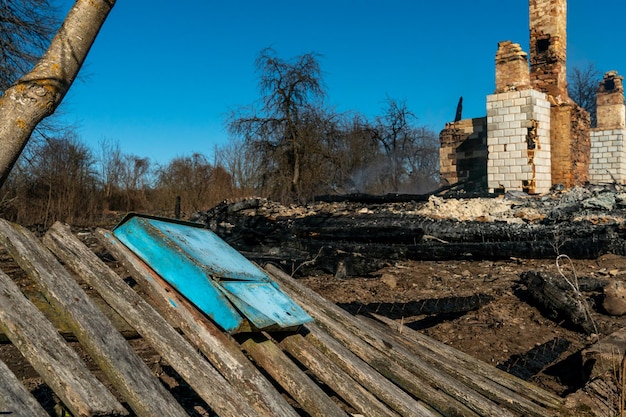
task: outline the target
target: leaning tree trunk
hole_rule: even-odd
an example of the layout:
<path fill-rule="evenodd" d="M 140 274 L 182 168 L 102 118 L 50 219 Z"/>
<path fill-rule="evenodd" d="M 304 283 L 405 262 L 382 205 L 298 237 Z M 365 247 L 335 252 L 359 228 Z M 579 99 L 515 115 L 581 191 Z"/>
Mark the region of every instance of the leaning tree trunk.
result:
<path fill-rule="evenodd" d="M 1 188 L 38 123 L 55 111 L 75 79 L 102 25 L 115 3 L 115 0 L 77 0 L 51 43 L 49 48 L 31 72 L 20 79 L 0 97 L 0 186 Z"/>

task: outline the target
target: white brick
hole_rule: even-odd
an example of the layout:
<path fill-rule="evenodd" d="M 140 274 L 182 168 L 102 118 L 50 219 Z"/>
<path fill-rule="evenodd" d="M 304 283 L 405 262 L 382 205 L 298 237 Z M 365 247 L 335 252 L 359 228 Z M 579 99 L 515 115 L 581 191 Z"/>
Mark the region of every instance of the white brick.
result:
<path fill-rule="evenodd" d="M 505 106 L 502 107 L 497 109 L 497 114 L 500 115 L 505 115 L 509 114 L 510 108 L 511 107 Z"/>

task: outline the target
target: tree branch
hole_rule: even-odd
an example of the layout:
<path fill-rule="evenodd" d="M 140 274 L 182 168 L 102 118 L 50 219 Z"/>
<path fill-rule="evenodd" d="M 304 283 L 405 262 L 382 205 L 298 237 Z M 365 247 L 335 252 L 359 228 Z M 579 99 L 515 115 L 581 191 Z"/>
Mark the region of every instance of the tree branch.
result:
<path fill-rule="evenodd" d="M 26 75 L 0 97 L 0 186 L 1 188 L 38 123 L 55 111 L 75 79 L 100 29 L 116 0 L 77 0 L 67 16 L 63 24 L 44 55 L 31 72 Z"/>

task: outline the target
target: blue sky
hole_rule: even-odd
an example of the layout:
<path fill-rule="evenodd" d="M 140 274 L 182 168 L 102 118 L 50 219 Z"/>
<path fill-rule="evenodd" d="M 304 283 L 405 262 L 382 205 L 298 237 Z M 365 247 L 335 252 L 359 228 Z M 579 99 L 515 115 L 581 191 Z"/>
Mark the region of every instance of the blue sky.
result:
<path fill-rule="evenodd" d="M 223 123 L 228 110 L 253 103 L 259 96 L 254 61 L 263 48 L 272 47 L 281 58 L 287 59 L 311 52 L 319 54 L 327 91 L 327 105 L 338 112 L 355 111 L 370 117 L 381 114 L 386 97 L 404 101 L 419 118 L 419 123 L 438 131 L 454 117 L 459 96 L 464 98 L 464 117 L 485 116 L 485 96 L 495 89 L 494 59 L 498 41 L 509 40 L 519 43 L 528 52 L 528 0 L 433 1 L 429 0 L 324 0 L 308 1 L 208 0 L 150 1 L 118 0 L 91 50 L 79 80 L 75 82 L 63 103 L 61 120 L 76 126 L 81 140 L 95 150 L 103 139 L 120 143 L 121 151 L 164 164 L 174 158 L 199 152 L 211 157 L 215 148 L 229 140 Z M 609 6 L 583 0 L 570 0 L 568 6 L 568 67 L 585 66 L 590 61 L 602 72 L 615 69 L 626 75 L 626 25 L 619 24 L 626 16 L 626 2 L 613 2 Z M 64 12 L 74 3 L 70 0 L 58 0 Z"/>

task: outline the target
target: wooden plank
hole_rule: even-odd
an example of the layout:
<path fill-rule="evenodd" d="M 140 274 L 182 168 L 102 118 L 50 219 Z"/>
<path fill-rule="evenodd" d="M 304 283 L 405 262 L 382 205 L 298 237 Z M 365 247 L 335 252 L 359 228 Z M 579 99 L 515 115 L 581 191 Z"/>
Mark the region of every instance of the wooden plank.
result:
<path fill-rule="evenodd" d="M 479 415 L 486 416 L 514 416 L 511 412 L 472 389 L 456 380 L 446 373 L 418 357 L 413 356 L 409 358 L 403 355 L 396 356 L 398 350 L 384 344 L 373 349 L 371 343 L 378 343 L 371 336 L 377 332 L 356 318 L 323 298 L 311 290 L 304 287 L 276 267 L 268 267 L 268 271 L 277 279 L 292 297 L 306 301 L 305 308 L 323 327 L 366 361 L 375 362 L 380 367 L 379 371 L 390 378 L 396 378 L 399 384 L 430 405 L 445 414 L 452 413 L 463 413 L 455 403 L 456 401 Z M 415 379 L 420 380 L 420 384 L 415 383 Z M 414 375 L 409 377 L 406 373 Z"/>
<path fill-rule="evenodd" d="M 240 344 L 264 370 L 294 398 L 311 417 L 346 417 L 347 413 L 339 408 L 339 406 L 328 397 L 321 388 L 317 385 L 294 363 L 270 340 L 261 334 L 251 334 Z"/>
<path fill-rule="evenodd" d="M 176 291 L 156 274 L 153 270 L 135 256 L 107 230 L 97 229 L 96 236 L 99 240 L 116 259 L 121 262 L 170 322 L 181 329 L 193 345 L 197 347 L 226 379 L 246 397 L 251 404 L 264 411 L 262 415 L 281 417 L 297 417 L 298 415 L 270 382 L 261 373 L 242 352 L 240 346 L 225 334 Z"/>
<path fill-rule="evenodd" d="M 101 297 L 133 326 L 165 359 L 215 412 L 224 417 L 251 417 L 259 415 L 259 411 L 255 410 L 206 360 L 151 306 L 126 284 L 123 280 L 72 234 L 69 227 L 58 222 L 51 227 L 43 238 L 43 242 L 74 272 L 81 277 L 99 293 Z"/>
<path fill-rule="evenodd" d="M 373 395 L 360 385 L 337 365 L 324 355 L 300 334 L 283 334 L 277 333 L 272 336 L 280 340 L 279 345 L 283 349 L 354 408 L 361 413 L 379 416 L 396 417 L 399 416 L 382 403 Z"/>
<path fill-rule="evenodd" d="M 59 397 L 68 409 L 76 416 L 109 415 L 128 415 L 127 411 L 104 386 L 89 371 L 76 352 L 66 344 L 64 340 L 54 327 L 43 315 L 21 292 L 15 283 L 4 272 L 0 271 L 0 327 L 43 379 Z M 2 395 L 6 398 L 12 397 Z"/>
<path fill-rule="evenodd" d="M 447 394 L 436 387 L 425 382 L 419 377 L 406 369 L 404 365 L 383 354 L 363 340 L 355 336 L 341 325 L 328 320 L 307 305 L 307 310 L 316 318 L 316 324 L 308 326 L 314 336 L 318 336 L 322 330 L 340 342 L 364 361 L 371 364 L 378 372 L 420 400 L 421 412 L 428 416 L 432 412 L 424 404 L 442 414 L 447 416 L 462 417 L 477 417 L 481 415 L 468 407 L 456 398 Z"/>
<path fill-rule="evenodd" d="M 13 417 L 49 417 L 49 415 L 37 401 L 26 389 L 5 363 L 0 360 L 0 415 L 9 415 Z"/>
<path fill-rule="evenodd" d="M 388 328 L 383 329 L 361 319 L 360 328 L 350 328 L 380 350 L 391 351 L 396 359 L 405 364 L 408 369 L 419 375 L 424 375 L 423 369 L 434 369 L 440 375 L 450 376 L 453 380 L 461 383 L 499 405 L 521 414 L 538 417 L 545 417 L 547 410 L 515 392 L 498 384 L 483 376 L 468 370 L 461 366 L 454 366 L 445 358 L 436 355 L 425 349 L 416 355 L 403 344 L 388 334 Z"/>
<path fill-rule="evenodd" d="M 322 353 L 357 381 L 370 392 L 402 416 L 407 417 L 441 417 L 441 414 L 426 408 L 424 404 L 416 400 L 392 382 L 381 375 L 373 367 L 312 323 L 308 323 L 307 327 L 311 332 L 304 337 L 318 348 Z"/>
<path fill-rule="evenodd" d="M 464 368 L 489 379 L 498 384 L 508 388 L 530 399 L 536 403 L 548 408 L 559 409 L 564 405 L 564 399 L 541 388 L 536 385 L 518 378 L 452 347 L 424 335 L 389 318 L 375 314 L 370 314 L 374 317 L 394 330 L 394 334 L 399 341 L 404 341 L 403 345 L 417 355 L 426 349 L 444 359 L 452 366 L 459 368 Z"/>
<path fill-rule="evenodd" d="M 22 227 L 0 219 L 0 240 L 7 248 L 15 260 L 40 287 L 53 307 L 63 314 L 81 344 L 136 413 L 139 417 L 168 416 L 186 416 L 185 411 L 152 373 L 148 367 L 72 277 L 32 233 Z"/>

